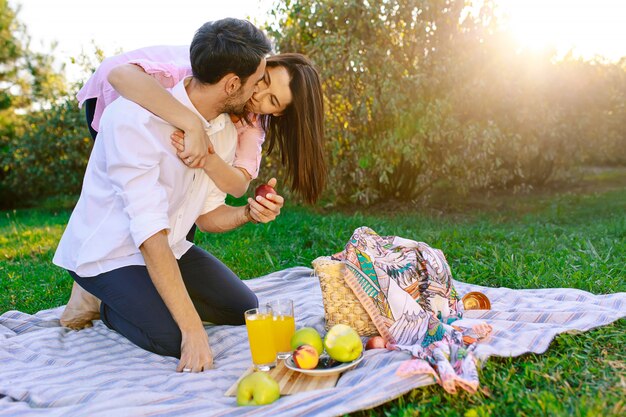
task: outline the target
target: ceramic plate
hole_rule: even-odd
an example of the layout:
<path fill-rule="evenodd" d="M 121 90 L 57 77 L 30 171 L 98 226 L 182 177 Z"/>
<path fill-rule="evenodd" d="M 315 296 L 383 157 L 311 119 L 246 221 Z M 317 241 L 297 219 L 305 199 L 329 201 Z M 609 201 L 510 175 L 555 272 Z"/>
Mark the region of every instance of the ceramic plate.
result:
<path fill-rule="evenodd" d="M 316 376 L 327 376 L 336 374 L 344 372 L 353 368 L 361 362 L 363 358 L 363 353 L 355 360 L 350 362 L 343 363 L 341 362 L 337 362 L 333 365 L 327 368 L 320 368 L 320 367 L 312 369 L 301 369 L 296 366 L 293 360 L 292 355 L 285 359 L 285 366 L 290 369 L 307 375 Z M 322 363 L 330 358 L 324 355 L 320 359 L 321 364 Z"/>

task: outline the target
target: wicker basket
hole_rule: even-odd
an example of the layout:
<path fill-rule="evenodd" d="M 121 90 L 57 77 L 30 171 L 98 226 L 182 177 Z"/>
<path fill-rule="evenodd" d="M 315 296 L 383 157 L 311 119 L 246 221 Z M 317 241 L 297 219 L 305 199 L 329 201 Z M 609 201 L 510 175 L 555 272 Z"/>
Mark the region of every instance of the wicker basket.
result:
<path fill-rule="evenodd" d="M 341 323 L 349 325 L 353 328 L 362 336 L 368 336 L 377 335 L 378 331 L 374 325 L 370 317 L 350 288 L 344 281 L 345 266 L 343 262 L 333 260 L 329 257 L 319 257 L 312 262 L 315 273 L 319 278 L 322 292 L 326 324 L 326 330 L 336 324 Z"/>

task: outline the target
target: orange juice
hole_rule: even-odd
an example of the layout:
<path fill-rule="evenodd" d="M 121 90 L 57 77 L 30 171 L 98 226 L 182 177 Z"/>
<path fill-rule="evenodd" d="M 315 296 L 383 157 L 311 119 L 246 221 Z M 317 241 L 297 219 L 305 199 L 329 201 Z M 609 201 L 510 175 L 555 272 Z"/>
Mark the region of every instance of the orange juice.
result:
<path fill-rule="evenodd" d="M 256 312 L 255 314 L 246 314 L 245 318 L 249 341 L 253 364 L 260 365 L 275 366 L 276 356 L 277 352 L 274 344 L 273 333 L 273 315 L 271 312 L 265 313 Z"/>
<path fill-rule="evenodd" d="M 291 344 L 290 342 L 292 337 L 295 332 L 295 321 L 293 316 L 279 315 L 274 315 L 273 320 L 273 331 L 275 347 L 278 353 L 287 353 L 291 351 Z"/>

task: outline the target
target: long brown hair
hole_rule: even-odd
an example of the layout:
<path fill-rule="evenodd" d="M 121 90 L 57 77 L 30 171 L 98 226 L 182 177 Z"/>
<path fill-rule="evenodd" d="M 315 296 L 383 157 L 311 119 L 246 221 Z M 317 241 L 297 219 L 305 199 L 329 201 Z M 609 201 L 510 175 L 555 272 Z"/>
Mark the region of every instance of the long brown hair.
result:
<path fill-rule="evenodd" d="M 284 53 L 267 58 L 267 67 L 284 67 L 290 75 L 290 82 L 289 86 L 292 94 L 292 100 L 280 116 L 263 115 L 262 124 L 269 143 L 267 151 L 268 156 L 277 145 L 282 163 L 286 168 L 287 177 L 291 182 L 291 189 L 301 195 L 307 203 L 314 203 L 319 197 L 326 183 L 327 171 L 324 154 L 324 111 L 322 89 L 319 74 L 313 64 L 306 56 L 296 53 Z"/>

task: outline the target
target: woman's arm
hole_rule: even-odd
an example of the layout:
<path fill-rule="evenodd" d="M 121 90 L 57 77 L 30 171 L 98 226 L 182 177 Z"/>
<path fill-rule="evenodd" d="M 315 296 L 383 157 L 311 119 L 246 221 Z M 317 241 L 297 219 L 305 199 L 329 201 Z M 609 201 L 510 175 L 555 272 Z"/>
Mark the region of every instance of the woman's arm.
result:
<path fill-rule="evenodd" d="M 226 163 L 220 156 L 215 153 L 211 153 L 207 157 L 203 167 L 208 176 L 213 180 L 219 189 L 237 198 L 243 196 L 246 192 L 251 180 L 251 176 L 246 169 L 232 166 Z M 186 139 L 183 132 L 179 131 L 175 131 L 171 136 L 172 141 L 172 145 L 176 147 L 179 157 L 183 157 L 181 151 L 185 148 L 184 144 Z"/>
<path fill-rule="evenodd" d="M 237 198 L 242 197 L 247 191 L 251 178 L 250 174 L 243 168 L 235 167 L 227 164 L 218 154 L 214 153 L 208 155 L 204 166 L 204 170 L 207 174 L 221 190 Z"/>
<path fill-rule="evenodd" d="M 178 155 L 184 160 L 190 157 L 192 162 L 187 166 L 197 168 L 204 166 L 204 158 L 207 154 L 208 149 L 212 150 L 212 145 L 204 129 L 203 124 L 199 117 L 177 100 L 167 91 L 151 76 L 146 73 L 139 65 L 129 64 L 122 64 L 112 69 L 107 78 L 109 82 L 120 95 L 138 104 L 175 126 L 184 131 L 187 140 L 183 150 Z"/>

